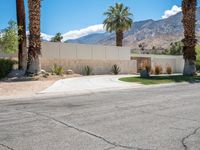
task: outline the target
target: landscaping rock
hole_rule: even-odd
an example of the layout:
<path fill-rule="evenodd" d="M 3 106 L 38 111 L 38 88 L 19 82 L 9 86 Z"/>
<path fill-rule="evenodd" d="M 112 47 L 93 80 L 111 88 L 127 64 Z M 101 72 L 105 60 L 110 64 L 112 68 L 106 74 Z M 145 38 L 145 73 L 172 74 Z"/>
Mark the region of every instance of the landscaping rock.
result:
<path fill-rule="evenodd" d="M 68 69 L 66 73 L 69 75 L 70 75 L 74 74 L 73 70 L 69 69 Z"/>
<path fill-rule="evenodd" d="M 7 78 L 8 76 L 8 78 L 19 77 L 17 78 L 22 77 L 25 75 L 25 71 L 23 70 L 13 70 L 8 74 Z"/>

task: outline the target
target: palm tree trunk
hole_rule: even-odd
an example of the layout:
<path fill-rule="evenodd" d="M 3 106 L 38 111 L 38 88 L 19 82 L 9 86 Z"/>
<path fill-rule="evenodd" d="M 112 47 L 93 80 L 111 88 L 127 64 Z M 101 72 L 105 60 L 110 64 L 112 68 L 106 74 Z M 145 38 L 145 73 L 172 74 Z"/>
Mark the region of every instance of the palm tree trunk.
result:
<path fill-rule="evenodd" d="M 183 72 L 183 75 L 191 76 L 196 74 L 196 66 L 195 64 L 196 60 L 196 56 L 195 47 L 197 42 L 195 33 L 196 23 L 196 14 L 197 0 L 183 0 L 182 4 L 183 20 L 182 20 L 184 28 L 184 39 L 182 40 L 184 44 L 183 51 L 184 58 L 185 60 L 185 64 Z"/>
<path fill-rule="evenodd" d="M 40 73 L 41 71 L 41 64 L 40 60 L 41 54 L 41 49 L 40 32 L 40 14 L 41 0 L 28 0 L 29 16 L 29 30 L 30 34 L 29 39 L 29 44 L 28 59 L 27 70 L 27 74 L 34 74 L 36 75 Z"/>
<path fill-rule="evenodd" d="M 118 46 L 122 47 L 123 45 L 123 31 L 122 30 L 118 30 L 116 33 L 116 46 Z"/>
<path fill-rule="evenodd" d="M 25 13 L 24 0 L 16 0 L 17 19 L 18 29 L 18 35 L 19 39 L 18 46 L 19 51 L 18 52 L 18 61 L 19 61 L 18 65 L 18 69 L 21 70 L 26 70 L 27 64 L 27 53 L 26 36 L 26 24 Z"/>

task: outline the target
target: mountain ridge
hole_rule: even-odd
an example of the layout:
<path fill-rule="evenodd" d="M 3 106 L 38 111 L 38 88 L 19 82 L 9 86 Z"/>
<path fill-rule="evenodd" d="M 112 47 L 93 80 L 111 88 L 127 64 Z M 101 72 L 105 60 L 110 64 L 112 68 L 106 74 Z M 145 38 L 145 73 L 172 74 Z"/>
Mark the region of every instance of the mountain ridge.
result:
<path fill-rule="evenodd" d="M 141 43 L 145 43 L 147 46 L 147 48 L 152 48 L 153 46 L 157 48 L 165 48 L 169 47 L 170 43 L 176 41 L 180 41 L 183 37 L 183 26 L 181 21 L 182 19 L 182 13 L 180 12 L 175 15 L 171 16 L 168 18 L 155 21 L 155 20 L 150 19 L 142 21 L 135 22 L 132 28 L 124 34 L 124 46 L 128 46 L 133 48 L 134 49 L 138 49 L 138 45 Z M 88 44 L 94 44 L 111 45 L 115 45 L 115 34 L 113 33 L 109 33 L 105 32 L 107 33 L 92 34 L 73 40 L 68 40 L 67 42 L 73 43 Z M 197 39 L 200 39 L 200 8 L 198 8 L 197 11 L 197 24 L 196 28 L 197 34 Z"/>

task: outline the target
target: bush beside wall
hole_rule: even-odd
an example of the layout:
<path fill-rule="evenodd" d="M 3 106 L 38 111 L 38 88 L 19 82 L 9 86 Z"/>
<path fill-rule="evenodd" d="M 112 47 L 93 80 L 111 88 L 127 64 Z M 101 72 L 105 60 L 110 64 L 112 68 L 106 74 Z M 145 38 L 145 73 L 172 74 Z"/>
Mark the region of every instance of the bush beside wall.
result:
<path fill-rule="evenodd" d="M 0 79 L 6 77 L 11 70 L 12 70 L 13 66 L 16 62 L 16 61 L 8 59 L 0 59 Z"/>

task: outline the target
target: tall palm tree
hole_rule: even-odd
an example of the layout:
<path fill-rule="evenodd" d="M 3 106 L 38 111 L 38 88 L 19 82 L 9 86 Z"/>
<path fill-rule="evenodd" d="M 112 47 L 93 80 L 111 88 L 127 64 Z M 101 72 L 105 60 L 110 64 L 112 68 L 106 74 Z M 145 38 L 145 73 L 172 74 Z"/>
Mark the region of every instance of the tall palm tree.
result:
<path fill-rule="evenodd" d="M 41 49 L 40 32 L 40 16 L 41 0 L 28 0 L 29 16 L 29 34 L 30 32 L 29 41 L 28 59 L 27 70 L 27 74 L 39 74 L 41 71 L 41 64 L 40 60 L 41 56 Z"/>
<path fill-rule="evenodd" d="M 126 31 L 130 29 L 133 23 L 133 21 L 130 17 L 133 15 L 129 12 L 129 8 L 124 6 L 124 5 L 120 3 L 116 3 L 114 7 L 112 6 L 108 7 L 110 8 L 103 14 L 107 17 L 103 22 L 104 26 L 108 32 L 116 32 L 116 44 L 117 46 L 121 46 L 123 45 L 124 31 Z"/>
<path fill-rule="evenodd" d="M 18 41 L 18 60 L 19 62 L 18 69 L 26 70 L 27 64 L 27 53 L 26 36 L 26 24 L 25 13 L 24 0 L 16 0 L 16 5 L 17 17 L 18 33 L 19 40 Z"/>
<path fill-rule="evenodd" d="M 183 74 L 189 76 L 195 75 L 196 73 L 196 68 L 195 64 L 196 60 L 196 56 L 195 47 L 197 42 L 195 33 L 196 23 L 196 14 L 197 0 L 183 0 L 182 2 L 182 6 L 183 20 L 182 20 L 184 28 L 184 39 L 182 40 L 184 44 L 183 51 L 184 58 L 185 60 L 185 64 Z"/>

